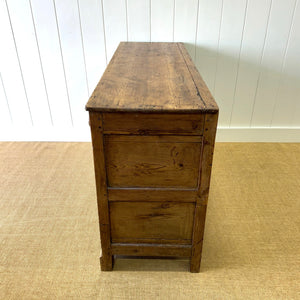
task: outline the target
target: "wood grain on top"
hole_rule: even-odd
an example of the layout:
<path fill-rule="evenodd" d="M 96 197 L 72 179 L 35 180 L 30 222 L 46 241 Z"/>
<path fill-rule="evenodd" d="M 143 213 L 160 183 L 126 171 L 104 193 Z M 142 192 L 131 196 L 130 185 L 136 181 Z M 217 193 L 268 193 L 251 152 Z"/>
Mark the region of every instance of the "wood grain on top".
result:
<path fill-rule="evenodd" d="M 87 111 L 101 111 L 114 112 L 119 111 L 136 112 L 198 112 L 205 111 L 218 112 L 218 107 L 184 47 L 182 43 L 159 43 L 137 42 L 121 42 L 102 77 L 90 98 L 86 106 Z"/>

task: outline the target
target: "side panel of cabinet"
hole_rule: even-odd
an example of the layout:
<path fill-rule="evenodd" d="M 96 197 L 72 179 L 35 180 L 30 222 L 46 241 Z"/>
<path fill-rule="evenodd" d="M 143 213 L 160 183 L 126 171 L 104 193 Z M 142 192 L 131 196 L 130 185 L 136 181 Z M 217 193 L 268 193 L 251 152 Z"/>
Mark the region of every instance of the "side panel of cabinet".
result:
<path fill-rule="evenodd" d="M 136 136 L 114 135 L 107 135 L 105 138 L 105 152 L 108 183 L 108 187 L 128 188 L 132 187 L 141 188 L 169 188 L 196 189 L 198 185 L 199 170 L 201 146 L 202 137 L 192 136 Z"/>

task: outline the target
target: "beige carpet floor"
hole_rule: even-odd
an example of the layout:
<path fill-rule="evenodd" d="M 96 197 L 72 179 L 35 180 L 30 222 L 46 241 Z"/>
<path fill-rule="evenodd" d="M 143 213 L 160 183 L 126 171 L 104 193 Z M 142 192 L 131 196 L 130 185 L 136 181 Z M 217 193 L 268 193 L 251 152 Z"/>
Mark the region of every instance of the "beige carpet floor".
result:
<path fill-rule="evenodd" d="M 99 266 L 100 245 L 91 147 L 91 143 L 0 143 L 0 299 L 300 299 L 300 144 L 228 143 L 218 143 L 216 147 L 205 233 L 201 274 L 188 273 L 189 263 L 184 259 L 139 259 L 121 258 L 116 260 L 114 272 L 101 272 Z"/>

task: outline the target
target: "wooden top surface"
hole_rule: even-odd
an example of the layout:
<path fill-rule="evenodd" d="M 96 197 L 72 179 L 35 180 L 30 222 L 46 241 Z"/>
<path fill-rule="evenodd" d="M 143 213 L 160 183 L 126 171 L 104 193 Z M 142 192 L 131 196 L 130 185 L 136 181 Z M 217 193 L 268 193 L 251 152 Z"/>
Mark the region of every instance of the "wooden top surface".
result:
<path fill-rule="evenodd" d="M 193 63 L 187 51 L 182 43 L 161 43 L 139 42 L 121 42 L 102 77 L 90 98 L 86 106 L 86 110 L 91 111 L 116 112 L 162 112 L 181 113 L 185 112 L 194 113 L 206 111 L 214 112 L 218 112 L 218 107 L 212 96 Z"/>

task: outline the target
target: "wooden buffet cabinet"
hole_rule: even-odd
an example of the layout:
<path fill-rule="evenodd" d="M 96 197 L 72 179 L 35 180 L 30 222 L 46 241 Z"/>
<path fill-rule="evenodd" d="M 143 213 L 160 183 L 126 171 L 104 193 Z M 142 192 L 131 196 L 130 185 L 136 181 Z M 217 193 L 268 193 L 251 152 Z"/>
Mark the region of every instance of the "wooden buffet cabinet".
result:
<path fill-rule="evenodd" d="M 89 111 L 92 138 L 102 253 L 100 261 L 102 271 L 112 270 L 114 255 L 155 256 L 175 256 L 190 257 L 190 272 L 199 272 L 200 266 L 205 219 L 218 114 L 218 107 L 201 77 L 182 43 L 147 43 L 121 42 L 85 108 Z"/>

